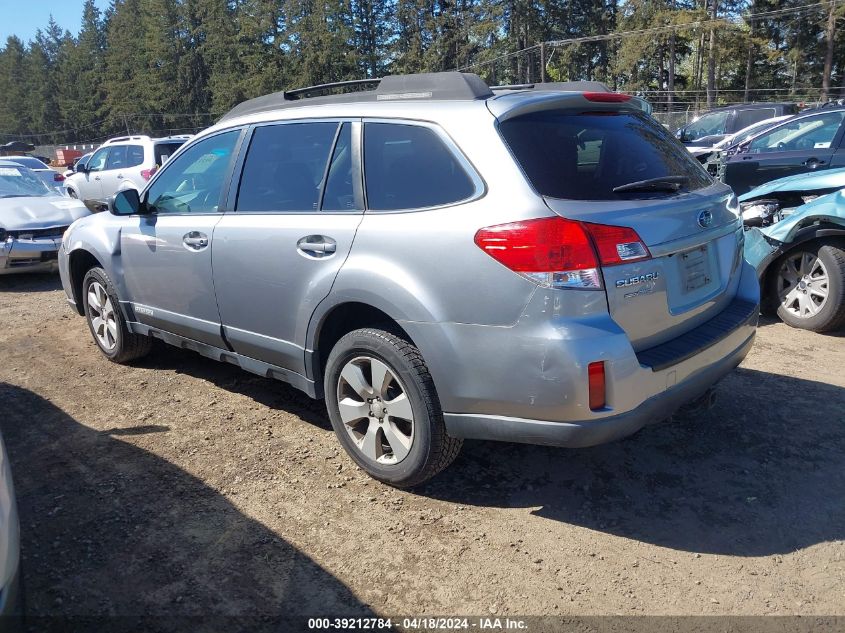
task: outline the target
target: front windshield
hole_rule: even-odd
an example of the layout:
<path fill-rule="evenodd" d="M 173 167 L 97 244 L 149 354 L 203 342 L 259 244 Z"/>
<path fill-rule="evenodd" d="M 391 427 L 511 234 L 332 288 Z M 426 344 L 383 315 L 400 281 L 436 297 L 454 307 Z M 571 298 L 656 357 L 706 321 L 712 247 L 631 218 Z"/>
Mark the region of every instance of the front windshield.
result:
<path fill-rule="evenodd" d="M 39 197 L 51 195 L 50 189 L 30 170 L 22 166 L 8 165 L 0 165 L 0 198 L 24 197 L 28 197 L 32 196 Z"/>
<path fill-rule="evenodd" d="M 684 134 L 684 141 L 694 141 L 703 137 L 721 134 L 725 134 L 725 127 L 729 112 L 727 111 L 707 113 L 686 127 Z"/>

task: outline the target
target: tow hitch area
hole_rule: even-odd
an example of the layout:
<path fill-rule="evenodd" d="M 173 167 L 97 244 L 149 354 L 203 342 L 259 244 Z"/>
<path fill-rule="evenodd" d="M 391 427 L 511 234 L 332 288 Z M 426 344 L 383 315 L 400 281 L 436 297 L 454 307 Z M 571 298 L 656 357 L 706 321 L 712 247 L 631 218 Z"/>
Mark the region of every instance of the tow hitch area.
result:
<path fill-rule="evenodd" d="M 699 415 L 709 410 L 715 405 L 716 399 L 716 387 L 712 387 L 703 394 L 694 400 L 682 406 L 673 414 L 672 418 L 692 416 Z"/>

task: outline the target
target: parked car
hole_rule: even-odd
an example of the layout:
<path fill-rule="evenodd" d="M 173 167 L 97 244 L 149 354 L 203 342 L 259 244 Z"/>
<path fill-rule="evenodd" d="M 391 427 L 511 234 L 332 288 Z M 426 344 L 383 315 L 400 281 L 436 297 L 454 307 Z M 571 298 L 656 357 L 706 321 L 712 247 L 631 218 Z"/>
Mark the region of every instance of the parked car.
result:
<path fill-rule="evenodd" d="M 50 188 L 60 193 L 63 193 L 62 184 L 65 179 L 64 175 L 50 168 L 39 159 L 31 156 L 10 156 L 2 158 L 3 161 L 11 161 L 21 165 L 27 168 L 33 172 Z"/>
<path fill-rule="evenodd" d="M 140 190 L 152 176 L 164 163 L 190 136 L 173 136 L 162 138 L 151 138 L 147 136 L 136 135 L 119 137 L 108 140 L 96 150 L 86 163 L 77 165 L 76 172 L 68 178 L 65 187 L 70 196 L 81 200 L 93 211 L 104 210 L 107 198 L 116 192 L 131 188 Z"/>
<path fill-rule="evenodd" d="M 3 440 L 0 436 L 0 618 L 21 616 L 22 594 L 20 575 L 20 526 L 10 464 Z M 14 625 L 18 622 L 10 622 Z"/>
<path fill-rule="evenodd" d="M 677 130 L 676 135 L 684 144 L 693 144 L 699 146 L 710 146 L 724 139 L 725 136 L 736 132 L 748 126 L 763 120 L 785 115 L 793 115 L 798 113 L 798 106 L 794 103 L 745 103 L 713 109 L 697 118 L 685 126 Z"/>
<path fill-rule="evenodd" d="M 744 221 L 749 228 L 746 241 L 746 258 L 757 268 L 765 310 L 777 313 L 782 320 L 791 326 L 821 332 L 836 330 L 845 326 L 845 200 L 841 191 L 845 188 L 845 168 L 789 177 L 765 184 L 740 197 Z"/>
<path fill-rule="evenodd" d="M 93 151 L 85 154 L 74 160 L 72 164 L 64 173 L 65 179 L 69 178 L 72 174 L 77 173 L 78 168 L 87 164 L 87 162 L 93 154 Z M 67 188 L 67 182 L 65 182 L 65 188 Z"/>
<path fill-rule="evenodd" d="M 74 220 L 90 214 L 84 205 L 59 194 L 45 185 L 35 172 L 15 162 L 0 159 L 0 274 L 24 272 L 55 272 L 57 268 L 57 255 L 64 232 Z"/>
<path fill-rule="evenodd" d="M 711 145 L 688 145 L 687 148 L 690 153 L 699 160 L 702 164 L 706 164 L 709 159 L 716 153 L 743 142 L 764 131 L 772 127 L 776 124 L 791 117 L 791 115 L 783 115 L 754 123 L 739 131 L 731 134 L 726 135 L 719 141 Z"/>
<path fill-rule="evenodd" d="M 580 447 L 611 441 L 667 417 L 684 404 L 711 402 L 712 386 L 742 360 L 754 342 L 760 291 L 754 271 L 742 258 L 743 231 L 736 199 L 727 187 L 711 178 L 676 139 L 647 114 L 644 102 L 591 84 L 490 89 L 477 75 L 453 72 L 390 77 L 355 83 L 356 93 L 319 96 L 321 90 L 342 88 L 344 84 L 273 94 L 244 102 L 181 148 L 142 190 L 116 193 L 106 213 L 79 220 L 66 234 L 59 264 L 68 302 L 87 320 L 97 347 L 111 361 L 125 363 L 148 353 L 153 337 L 294 385 L 312 397 L 325 398 L 330 420 L 345 451 L 371 476 L 397 486 L 415 486 L 453 461 L 464 437 Z"/>
<path fill-rule="evenodd" d="M 764 183 L 788 176 L 808 172 L 819 171 L 835 167 L 845 167 L 845 148 L 841 147 L 845 127 L 842 123 L 845 118 L 845 106 L 833 105 L 805 111 L 777 125 L 772 128 L 721 153 L 718 164 L 715 169 L 717 177 L 732 187 L 739 196 Z"/>

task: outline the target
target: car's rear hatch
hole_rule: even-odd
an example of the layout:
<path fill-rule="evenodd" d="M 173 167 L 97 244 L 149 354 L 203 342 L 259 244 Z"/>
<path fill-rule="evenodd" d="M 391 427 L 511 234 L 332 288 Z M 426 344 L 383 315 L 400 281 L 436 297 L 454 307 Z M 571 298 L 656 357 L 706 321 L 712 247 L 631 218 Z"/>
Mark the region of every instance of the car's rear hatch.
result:
<path fill-rule="evenodd" d="M 586 223 L 632 228 L 646 248 L 620 263 L 603 264 L 601 270 L 610 313 L 627 334 L 637 352 L 668 341 L 713 318 L 730 303 L 736 292 L 742 233 L 737 206 L 728 187 L 713 182 L 699 164 L 676 139 L 652 119 L 624 104 L 570 99 L 554 108 L 536 108 L 516 116 L 500 116 L 500 131 L 535 189 L 542 195 L 549 208 L 562 217 Z"/>

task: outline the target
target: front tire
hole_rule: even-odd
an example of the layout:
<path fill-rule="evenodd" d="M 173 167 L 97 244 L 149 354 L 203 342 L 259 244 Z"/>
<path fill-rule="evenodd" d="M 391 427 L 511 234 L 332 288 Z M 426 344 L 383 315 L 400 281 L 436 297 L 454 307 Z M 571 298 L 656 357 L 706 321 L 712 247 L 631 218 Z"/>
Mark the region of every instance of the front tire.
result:
<path fill-rule="evenodd" d="M 461 448 L 462 440 L 447 435 L 440 404 L 430 373 L 418 349 L 405 338 L 384 330 L 367 328 L 356 330 L 342 337 L 331 351 L 327 362 L 324 380 L 327 408 L 332 425 L 342 446 L 354 461 L 373 478 L 400 488 L 414 487 L 439 473 L 455 459 Z"/>
<path fill-rule="evenodd" d="M 777 315 L 790 326 L 817 332 L 825 332 L 835 330 L 845 325 L 845 252 L 840 246 L 828 243 L 818 243 L 800 246 L 786 253 L 776 265 L 771 286 L 772 297 L 777 304 Z"/>
<path fill-rule="evenodd" d="M 83 305 L 87 323 L 95 342 L 103 354 L 112 362 L 124 364 L 148 354 L 153 343 L 149 337 L 132 333 L 127 328 L 119 306 L 119 301 L 113 285 L 106 272 L 102 268 L 96 267 L 89 270 L 83 279 L 82 292 Z"/>

